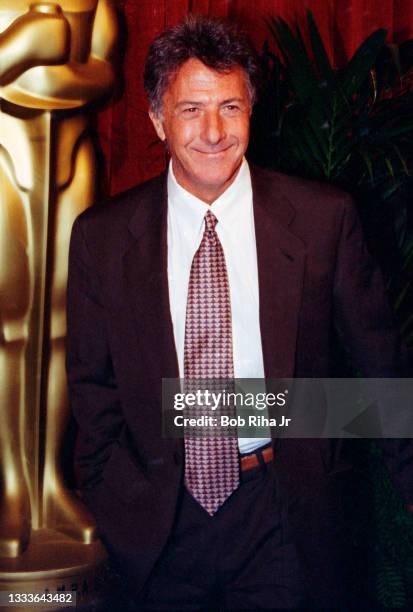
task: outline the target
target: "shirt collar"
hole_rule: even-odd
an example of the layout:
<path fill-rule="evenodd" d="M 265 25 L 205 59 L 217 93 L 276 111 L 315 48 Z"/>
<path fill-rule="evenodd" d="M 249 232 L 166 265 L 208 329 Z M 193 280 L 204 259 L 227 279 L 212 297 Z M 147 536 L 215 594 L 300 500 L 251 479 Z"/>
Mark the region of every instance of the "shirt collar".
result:
<path fill-rule="evenodd" d="M 252 193 L 250 173 L 248 163 L 244 157 L 236 177 L 229 187 L 210 206 L 186 190 L 178 184 L 174 175 L 171 161 L 169 165 L 167 186 L 168 192 L 168 203 L 170 211 L 179 222 L 180 228 L 188 237 L 199 231 L 203 231 L 203 221 L 207 210 L 213 212 L 222 228 L 230 229 L 241 213 L 240 207 L 252 202 L 252 198 L 248 197 Z"/>

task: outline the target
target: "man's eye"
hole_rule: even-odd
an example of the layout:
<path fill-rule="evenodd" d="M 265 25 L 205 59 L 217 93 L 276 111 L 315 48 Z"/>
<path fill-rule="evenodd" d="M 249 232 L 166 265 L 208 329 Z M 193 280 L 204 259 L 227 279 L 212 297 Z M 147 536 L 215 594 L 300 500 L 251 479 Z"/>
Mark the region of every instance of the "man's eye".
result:
<path fill-rule="evenodd" d="M 236 114 L 240 111 L 240 107 L 238 105 L 234 104 L 229 104 L 224 107 L 224 113 L 226 113 L 232 115 Z"/>
<path fill-rule="evenodd" d="M 198 110 L 198 108 L 196 107 L 187 107 L 189 108 L 185 108 L 183 112 L 187 114 L 195 114 Z"/>

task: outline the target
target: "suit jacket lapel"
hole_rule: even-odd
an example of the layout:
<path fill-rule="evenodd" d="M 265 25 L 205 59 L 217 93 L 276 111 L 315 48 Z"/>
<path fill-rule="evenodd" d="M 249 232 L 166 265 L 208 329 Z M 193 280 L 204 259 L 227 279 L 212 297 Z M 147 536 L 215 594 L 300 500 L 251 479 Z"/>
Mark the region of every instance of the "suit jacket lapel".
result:
<path fill-rule="evenodd" d="M 265 374 L 266 378 L 288 378 L 294 376 L 295 356 L 298 322 L 302 291 L 305 257 L 305 244 L 291 231 L 290 226 L 295 216 L 295 209 L 279 189 L 269 189 L 269 176 L 256 169 L 251 172 L 253 191 L 255 230 L 256 235 L 259 287 L 260 309 L 260 323 Z"/>
<path fill-rule="evenodd" d="M 266 378 L 289 377 L 294 376 L 295 351 L 303 282 L 305 255 L 305 246 L 299 237 L 294 234 L 290 227 L 295 216 L 295 210 L 286 196 L 279 190 L 269 189 L 269 177 L 259 169 L 251 169 L 258 267 L 261 333 L 265 374 Z M 145 353 L 145 360 L 155 379 L 159 380 L 163 377 L 177 378 L 179 374 L 170 309 L 167 270 L 167 206 L 166 173 L 159 180 L 159 188 L 154 188 L 145 201 L 140 202 L 129 226 L 133 241 L 124 256 L 124 269 L 128 296 L 139 332 L 139 341 Z"/>
<path fill-rule="evenodd" d="M 138 329 L 138 338 L 145 356 L 147 368 L 154 380 L 159 381 L 163 377 L 177 378 L 179 374 L 170 309 L 167 270 L 167 207 L 166 174 L 159 178 L 160 186 L 152 191 L 146 200 L 140 202 L 128 227 L 134 239 L 132 244 L 124 256 L 124 270 L 128 295 Z"/>

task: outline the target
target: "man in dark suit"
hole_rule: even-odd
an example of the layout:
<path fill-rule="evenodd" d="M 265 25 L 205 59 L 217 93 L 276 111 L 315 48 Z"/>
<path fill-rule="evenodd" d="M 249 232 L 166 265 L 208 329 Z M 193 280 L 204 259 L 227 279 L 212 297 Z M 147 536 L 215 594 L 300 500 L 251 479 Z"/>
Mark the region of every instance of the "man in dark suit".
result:
<path fill-rule="evenodd" d="M 329 377 L 333 333 L 337 333 L 366 377 L 392 376 L 399 372 L 400 348 L 385 298 L 381 276 L 365 249 L 360 228 L 350 197 L 330 187 L 251 168 L 244 159 L 258 72 L 256 57 L 245 40 L 226 25 L 203 18 L 191 18 L 157 38 L 150 49 L 144 74 L 151 119 L 160 138 L 166 142 L 172 159 L 168 172 L 80 215 L 74 226 L 71 245 L 68 296 L 68 376 L 72 407 L 79 426 L 77 458 L 83 496 L 95 516 L 103 541 L 126 577 L 137 609 L 196 609 L 221 605 L 229 609 L 292 609 L 306 601 L 314 608 L 346 608 L 348 601 L 346 529 L 341 503 L 340 480 L 352 469 L 331 441 L 311 439 L 278 441 L 276 450 L 269 437 L 238 440 L 234 472 L 234 447 L 217 445 L 207 460 L 210 478 L 219 490 L 212 501 L 208 482 L 199 487 L 198 463 L 205 462 L 205 448 L 162 437 L 161 378 L 188 377 L 211 366 L 215 375 L 249 378 Z M 402 444 L 386 446 L 388 465 L 405 500 L 413 502 L 407 476 L 401 468 L 407 451 Z M 219 454 L 224 453 L 218 477 L 211 466 Z M 219 352 L 224 371 L 210 363 Z M 213 267 L 204 261 L 213 261 L 220 273 L 215 277 Z"/>

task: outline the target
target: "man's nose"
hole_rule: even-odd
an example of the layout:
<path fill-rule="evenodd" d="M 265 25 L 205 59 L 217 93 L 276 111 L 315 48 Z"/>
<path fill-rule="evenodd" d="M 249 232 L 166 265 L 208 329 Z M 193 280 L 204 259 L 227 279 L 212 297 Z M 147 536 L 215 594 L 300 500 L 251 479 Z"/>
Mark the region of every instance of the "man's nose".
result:
<path fill-rule="evenodd" d="M 209 144 L 213 145 L 218 143 L 225 138 L 226 135 L 224 121 L 219 112 L 218 111 L 214 112 L 205 113 L 203 124 L 203 127 L 201 136 L 203 140 Z"/>

